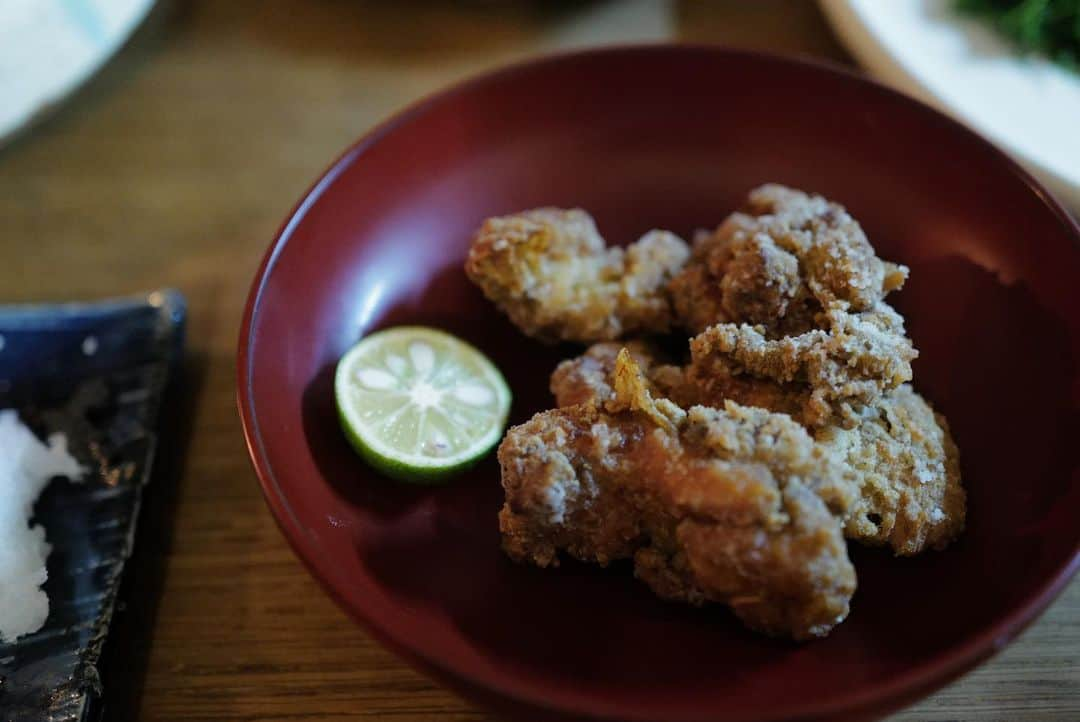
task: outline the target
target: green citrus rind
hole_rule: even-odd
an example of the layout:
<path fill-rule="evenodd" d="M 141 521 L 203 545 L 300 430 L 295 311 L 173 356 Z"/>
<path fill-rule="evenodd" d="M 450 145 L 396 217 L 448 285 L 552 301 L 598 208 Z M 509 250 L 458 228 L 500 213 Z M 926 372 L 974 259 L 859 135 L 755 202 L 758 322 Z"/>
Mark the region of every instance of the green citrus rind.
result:
<path fill-rule="evenodd" d="M 505 429 L 512 397 L 509 387 L 500 371 L 483 353 L 463 340 L 440 330 L 417 326 L 388 328 L 365 337 L 348 351 L 339 362 L 335 374 L 335 401 L 340 425 L 347 440 L 360 457 L 382 474 L 395 480 L 415 484 L 435 484 L 444 483 L 482 460 L 499 442 Z M 478 440 L 444 458 L 426 456 L 395 449 L 380 438 L 376 430 L 364 421 L 353 397 L 357 382 L 350 378 L 350 373 L 365 366 L 362 361 L 365 354 L 376 353 L 380 346 L 399 345 L 416 341 L 423 342 L 443 352 L 444 358 L 479 370 L 481 379 L 495 395 L 494 419 Z"/>

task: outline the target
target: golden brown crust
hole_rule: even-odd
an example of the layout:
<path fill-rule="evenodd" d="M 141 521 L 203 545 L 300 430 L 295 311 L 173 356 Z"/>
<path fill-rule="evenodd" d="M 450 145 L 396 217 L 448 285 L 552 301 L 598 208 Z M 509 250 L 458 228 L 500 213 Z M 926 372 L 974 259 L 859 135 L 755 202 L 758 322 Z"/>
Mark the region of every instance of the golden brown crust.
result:
<path fill-rule="evenodd" d="M 851 485 L 829 454 L 788 417 L 730 404 L 719 410 L 697 406 L 685 411 L 665 399 L 653 399 L 628 353 L 616 361 L 613 395 L 603 405 L 583 404 L 542 413 L 509 431 L 498 451 L 507 501 L 499 517 L 506 551 L 516 559 L 544 566 L 556 564 L 559 551 L 602 564 L 621 558 L 633 558 L 637 575 L 661 596 L 697 604 L 710 601 L 728 604 L 747 625 L 766 633 L 803 639 L 824 635 L 846 616 L 856 580 L 842 536 L 840 519 L 853 501 Z"/>
<path fill-rule="evenodd" d="M 958 452 L 943 415 L 937 414 L 909 385 L 903 384 L 863 409 L 853 429 L 830 423 L 814 430 L 815 439 L 835 455 L 857 491 L 856 500 L 845 526 L 846 537 L 870 545 L 888 545 L 898 555 L 913 555 L 930 548 L 943 549 L 963 531 L 965 515 L 965 494 L 961 484 Z M 809 395 L 791 386 L 745 374 L 713 376 L 707 385 L 696 385 L 679 366 L 664 364 L 655 348 L 641 342 L 632 344 L 630 353 L 648 378 L 650 391 L 667 395 L 685 407 L 700 405 L 723 408 L 725 399 L 802 419 Z M 559 406 L 610 400 L 613 391 L 608 381 L 620 347 L 619 343 L 593 345 L 583 356 L 562 362 L 552 377 L 552 388 Z"/>
<path fill-rule="evenodd" d="M 466 274 L 524 333 L 545 341 L 567 340 L 585 342 L 614 339 L 630 333 L 663 333 L 672 327 L 672 313 L 667 284 L 690 255 L 685 242 L 668 232 L 651 231 L 626 249 L 606 246 L 592 219 L 585 211 L 544 208 L 486 220 L 473 240 L 465 266 Z"/>
<path fill-rule="evenodd" d="M 856 582 L 843 537 L 892 548 L 899 556 L 945 547 L 963 530 L 966 509 L 957 452 L 946 422 L 910 386 L 914 349 L 899 315 L 882 299 L 904 283 L 908 269 L 879 259 L 859 225 L 839 204 L 781 186 L 767 185 L 752 191 L 742 211 L 729 216 L 715 232 L 697 237 L 691 250 L 670 234 L 653 232 L 627 250 L 608 249 L 585 212 L 544 209 L 487 221 L 475 240 L 466 267 L 470 277 L 528 334 L 546 340 L 606 341 L 559 365 L 550 380 L 559 407 L 509 430 L 498 450 L 507 500 L 499 515 L 504 547 L 512 558 L 545 566 L 558 564 L 559 553 L 602 564 L 632 558 L 636 574 L 661 597 L 696 604 L 723 602 L 754 630 L 801 639 L 824 635 L 845 617 Z M 612 342 L 627 335 L 663 332 L 676 325 L 695 331 L 688 365 L 644 341 Z"/>
<path fill-rule="evenodd" d="M 850 428 L 858 423 L 863 407 L 874 403 L 885 393 L 912 378 L 911 361 L 917 354 L 904 332 L 902 317 L 882 302 L 864 312 L 850 313 L 836 303 L 824 313 L 826 330 L 815 329 L 799 335 L 769 339 L 762 328 L 741 324 L 716 324 L 691 340 L 692 361 L 687 371 L 689 378 L 709 396 L 735 398 L 742 403 L 759 404 L 758 397 L 769 387 L 757 381 L 775 382 L 781 388 L 767 406 L 790 414 L 809 427 L 818 427 L 834 423 Z"/>
<path fill-rule="evenodd" d="M 551 374 L 549 387 L 556 400 L 556 407 L 563 407 L 592 402 L 602 403 L 610 399 L 614 394 L 610 381 L 618 354 L 625 348 L 639 369 L 648 377 L 661 358 L 661 352 L 653 345 L 641 340 L 631 340 L 624 342 L 604 342 L 593 344 L 580 356 L 562 361 Z"/>
<path fill-rule="evenodd" d="M 817 431 L 816 440 L 833 452 L 854 474 L 860 492 L 844 529 L 848 538 L 875 545 L 888 545 L 899 555 L 914 555 L 929 548 L 943 549 L 963 531 L 966 513 L 966 495 L 960 480 L 959 454 L 944 417 L 938 413 L 906 383 L 883 398 L 868 411 L 859 426 L 851 431 L 833 425 Z"/>
<path fill-rule="evenodd" d="M 625 348 L 648 382 L 650 393 L 667 398 L 684 407 L 704 402 L 696 390 L 688 388 L 684 368 L 654 344 L 641 340 L 632 340 L 625 342 L 604 342 L 593 344 L 580 356 L 560 362 L 550 377 L 550 389 L 555 398 L 557 408 L 585 403 L 604 403 L 614 395 L 611 379 L 619 352 Z"/>
<path fill-rule="evenodd" d="M 837 302 L 855 312 L 871 309 L 888 293 L 901 287 L 909 272 L 905 267 L 879 260 L 858 223 L 839 205 L 820 197 L 771 183 L 751 191 L 743 211 L 732 214 L 712 233 L 695 237 L 691 259 L 670 284 L 678 320 L 687 329 L 698 334 L 716 323 L 743 323 L 762 326 L 767 337 L 802 333 L 815 327 L 814 315 Z"/>

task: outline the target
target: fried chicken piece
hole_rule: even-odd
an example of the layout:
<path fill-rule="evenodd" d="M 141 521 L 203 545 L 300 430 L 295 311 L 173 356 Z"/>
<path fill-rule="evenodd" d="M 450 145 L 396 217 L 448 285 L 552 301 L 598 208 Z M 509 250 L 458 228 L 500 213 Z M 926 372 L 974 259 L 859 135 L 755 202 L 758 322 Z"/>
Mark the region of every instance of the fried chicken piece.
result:
<path fill-rule="evenodd" d="M 672 327 L 672 310 L 666 285 L 690 256 L 686 243 L 670 232 L 652 230 L 626 249 L 606 246 L 591 217 L 585 211 L 543 208 L 485 220 L 472 243 L 465 266 L 466 274 L 525 334 L 546 341 L 563 340 L 585 342 L 615 339 L 629 333 L 663 333 Z"/>
<path fill-rule="evenodd" d="M 814 321 L 821 310 L 839 301 L 855 312 L 872 309 L 889 292 L 902 286 L 908 274 L 908 268 L 879 259 L 859 224 L 842 207 L 821 197 L 770 183 L 751 191 L 743 211 L 732 214 L 713 233 L 696 236 L 690 260 L 669 285 L 679 323 L 696 334 L 715 324 L 729 322 L 762 325 L 768 338 L 802 333 L 820 326 Z"/>
<path fill-rule="evenodd" d="M 648 382 L 648 391 L 654 395 L 665 397 L 684 407 L 701 403 L 695 390 L 686 387 L 687 381 L 683 368 L 655 345 L 641 340 L 632 340 L 625 342 L 602 342 L 591 345 L 584 354 L 560 363 L 550 377 L 550 390 L 555 397 L 558 408 L 586 403 L 604 403 L 614 396 L 614 390 L 610 382 L 618 356 L 624 348 Z"/>
<path fill-rule="evenodd" d="M 815 429 L 814 438 L 833 454 L 856 489 L 856 499 L 845 525 L 845 536 L 865 544 L 890 546 L 897 555 L 914 555 L 929 548 L 942 549 L 962 532 L 965 518 L 965 493 L 961 483 L 958 452 L 944 417 L 936 413 L 907 383 L 887 393 L 861 413 L 858 424 L 850 430 L 834 424 Z M 787 414 L 799 421 L 808 395 L 776 381 L 744 375 L 714 377 L 706 387 L 693 384 L 678 366 L 661 363 L 655 348 L 636 342 L 629 353 L 643 370 L 652 393 L 665 393 L 685 407 L 698 404 L 722 409 L 725 400 Z M 613 371 L 619 344 L 596 344 L 580 357 L 562 362 L 552 375 L 551 386 L 559 406 L 608 401 L 615 393 L 608 380 Z"/>
<path fill-rule="evenodd" d="M 609 384 L 613 394 L 602 404 L 586 403 L 537 414 L 529 422 L 511 429 L 498 450 L 507 502 L 499 515 L 505 551 L 514 559 L 546 566 L 558 564 L 558 552 L 603 565 L 618 559 L 633 558 L 636 574 L 661 597 L 699 605 L 709 601 L 727 604 L 751 629 L 801 639 L 823 636 L 846 617 L 856 581 L 842 534 L 840 518 L 850 506 L 853 491 L 831 456 L 788 417 L 730 403 L 720 410 L 697 406 L 685 411 L 666 399 L 654 399 L 628 351 L 618 355 Z"/>
<path fill-rule="evenodd" d="M 791 416 L 797 421 L 801 420 L 809 393 L 793 385 L 782 385 L 774 381 L 740 373 L 736 375 L 724 369 L 716 368 L 716 374 L 696 380 L 691 373 L 692 367 L 678 365 L 654 345 L 640 340 L 624 342 L 604 342 L 591 345 L 581 356 L 561 361 L 550 377 L 550 389 L 559 407 L 591 402 L 601 403 L 611 398 L 614 392 L 609 380 L 619 351 L 625 347 L 646 378 L 650 393 L 670 399 L 682 407 L 701 405 L 720 408 L 727 399 L 746 406 L 762 408 Z"/>
<path fill-rule="evenodd" d="M 885 393 L 912 378 L 911 361 L 918 355 L 904 332 L 903 318 L 883 302 L 862 313 L 849 313 L 838 302 L 825 311 L 826 330 L 815 329 L 799 335 L 769 339 L 760 326 L 717 324 L 690 340 L 692 361 L 686 374 L 709 397 L 730 398 L 745 404 L 758 405 L 788 413 L 810 428 L 836 423 L 849 429 L 858 424 L 863 407 L 874 403 Z M 759 382 L 775 382 L 780 388 Z"/>
<path fill-rule="evenodd" d="M 943 549 L 963 531 L 966 513 L 966 495 L 960 480 L 959 452 L 950 434 L 947 421 L 906 383 L 884 397 L 868 410 L 862 422 L 851 431 L 833 425 L 817 431 L 816 440 L 835 453 L 853 472 L 860 492 L 845 526 L 846 537 L 868 544 L 890 546 L 897 555 L 914 555 L 928 548 Z"/>

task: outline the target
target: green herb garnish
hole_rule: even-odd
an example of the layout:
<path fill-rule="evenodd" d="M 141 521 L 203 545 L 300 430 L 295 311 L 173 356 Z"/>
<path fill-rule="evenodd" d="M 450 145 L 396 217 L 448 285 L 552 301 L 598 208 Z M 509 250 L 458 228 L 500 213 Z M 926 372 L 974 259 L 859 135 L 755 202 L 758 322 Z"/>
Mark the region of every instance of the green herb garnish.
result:
<path fill-rule="evenodd" d="M 1000 32 L 1011 39 L 1024 53 L 1038 52 L 1075 71 L 1080 72 L 1080 0 L 955 0 L 955 5 L 959 11 L 986 19 Z"/>

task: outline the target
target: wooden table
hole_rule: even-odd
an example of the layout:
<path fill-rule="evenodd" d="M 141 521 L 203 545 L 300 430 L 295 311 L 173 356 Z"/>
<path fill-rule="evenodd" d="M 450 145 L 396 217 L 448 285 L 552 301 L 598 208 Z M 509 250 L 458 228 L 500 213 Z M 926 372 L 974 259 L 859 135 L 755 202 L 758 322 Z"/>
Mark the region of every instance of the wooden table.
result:
<path fill-rule="evenodd" d="M 751 46 L 849 61 L 810 2 L 716 3 L 615 2 L 575 4 L 407 3 L 313 0 L 166 3 L 117 59 L 70 104 L 0 153 L 0 211 L 4 253 L 0 274 L 4 301 L 95 298 L 169 285 L 183 290 L 190 302 L 188 395 L 174 412 L 191 431 L 175 488 L 155 487 L 156 508 L 143 523 L 135 573 L 145 588 L 161 590 L 125 611 L 133 636 L 113 716 L 151 720 L 263 720 L 355 718 L 407 720 L 493 720 L 491 716 L 418 674 L 376 644 L 325 596 L 287 547 L 262 500 L 244 449 L 234 404 L 234 352 L 242 304 L 262 253 L 289 207 L 336 154 L 365 130 L 411 100 L 475 71 L 553 47 L 611 40 L 674 38 Z M 999 657 L 895 719 L 1080 719 L 1080 585 L 1074 583 L 1047 614 Z"/>

